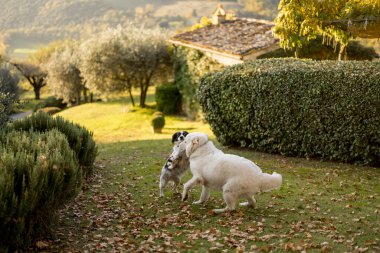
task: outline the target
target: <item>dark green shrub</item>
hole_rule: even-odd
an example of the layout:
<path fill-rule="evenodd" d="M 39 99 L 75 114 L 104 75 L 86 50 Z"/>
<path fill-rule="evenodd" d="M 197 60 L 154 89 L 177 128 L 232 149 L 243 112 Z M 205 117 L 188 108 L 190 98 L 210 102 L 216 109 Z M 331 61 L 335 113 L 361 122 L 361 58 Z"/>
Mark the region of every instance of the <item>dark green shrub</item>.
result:
<path fill-rule="evenodd" d="M 167 84 L 159 86 L 156 89 L 155 98 L 157 105 L 157 110 L 161 111 L 166 114 L 169 115 L 177 114 L 181 112 L 181 95 L 176 85 L 172 84 Z"/>
<path fill-rule="evenodd" d="M 18 100 L 19 95 L 19 91 L 18 84 L 19 80 L 16 76 L 12 75 L 10 71 L 9 70 L 4 68 L 0 68 L 0 127 L 4 125 L 8 120 L 9 116 L 12 112 L 14 103 Z"/>
<path fill-rule="evenodd" d="M 79 163 L 83 169 L 86 174 L 90 173 L 92 169 L 97 153 L 97 149 L 96 144 L 93 139 L 93 134 L 83 127 L 77 124 L 72 123 L 59 116 L 53 118 L 49 115 L 43 112 L 37 112 L 30 116 L 21 120 L 18 120 L 9 125 L 9 129 L 28 131 L 33 131 L 44 132 L 56 128 L 66 136 L 69 144 L 77 156 Z"/>
<path fill-rule="evenodd" d="M 161 112 L 155 112 L 152 117 L 151 124 L 153 128 L 154 133 L 161 133 L 163 128 L 165 124 L 165 118 L 163 113 Z"/>
<path fill-rule="evenodd" d="M 67 105 L 65 102 L 64 104 L 62 99 L 58 99 L 55 97 L 48 97 L 43 101 L 35 105 L 35 108 L 32 110 L 35 112 L 39 110 L 40 109 L 48 107 L 54 107 L 62 109 L 64 109 Z"/>
<path fill-rule="evenodd" d="M 22 132 L 16 131 L 0 134 L 0 251 L 12 251 L 18 248 L 27 246 L 42 233 L 46 231 L 57 209 L 77 194 L 82 182 L 82 173 L 74 153 L 69 146 L 66 137 L 56 129 L 45 133 Z"/>
<path fill-rule="evenodd" d="M 293 156 L 317 157 L 348 162 L 354 162 L 358 161 L 369 165 L 380 166 L 380 70 L 380 62 L 350 62 L 320 61 L 285 59 L 270 59 L 256 61 L 228 68 L 225 71 L 205 76 L 201 81 L 198 96 L 206 118 L 221 144 L 247 146 L 259 150 Z"/>

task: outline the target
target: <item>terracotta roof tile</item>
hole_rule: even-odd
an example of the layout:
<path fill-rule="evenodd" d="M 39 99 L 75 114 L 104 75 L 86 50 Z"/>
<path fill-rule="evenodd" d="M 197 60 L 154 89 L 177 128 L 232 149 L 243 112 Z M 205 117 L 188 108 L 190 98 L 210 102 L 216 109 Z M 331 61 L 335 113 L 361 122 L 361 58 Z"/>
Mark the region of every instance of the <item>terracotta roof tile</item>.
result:
<path fill-rule="evenodd" d="M 252 19 L 244 19 L 238 18 L 234 20 L 228 20 L 221 24 L 208 26 L 195 30 L 176 35 L 171 38 L 171 43 L 180 42 L 186 44 L 226 53 L 237 55 L 246 55 L 253 51 L 259 51 L 270 47 L 277 44 L 278 40 L 273 37 L 272 32 L 273 23 L 267 21 Z"/>

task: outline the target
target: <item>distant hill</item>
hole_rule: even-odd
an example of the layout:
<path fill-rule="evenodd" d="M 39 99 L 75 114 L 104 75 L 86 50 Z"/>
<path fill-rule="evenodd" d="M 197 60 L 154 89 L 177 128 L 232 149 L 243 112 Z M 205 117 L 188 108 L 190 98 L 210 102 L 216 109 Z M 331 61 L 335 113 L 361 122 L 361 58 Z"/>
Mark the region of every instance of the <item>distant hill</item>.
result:
<path fill-rule="evenodd" d="M 139 18 L 139 24 L 143 21 L 149 25 L 160 25 L 163 27 L 174 30 L 189 26 L 198 21 L 201 16 L 210 16 L 220 1 L 207 1 L 145 0 L 32 0 L 0 0 L 0 37 L 3 37 L 9 53 L 15 57 L 25 57 L 25 53 L 44 45 L 50 41 L 70 37 L 84 37 L 97 31 L 123 24 Z M 237 1 L 232 0 L 230 1 L 223 1 L 224 5 L 232 10 L 243 10 L 243 6 L 237 3 Z"/>
<path fill-rule="evenodd" d="M 228 13 L 233 13 L 237 16 L 260 18 L 273 20 L 277 13 L 278 0 L 226 0 L 222 1 L 210 0 L 104 0 L 0 0 L 0 35 L 7 46 L 8 53 L 13 57 L 22 58 L 37 48 L 45 45 L 49 42 L 54 40 L 85 37 L 101 30 L 119 25 L 123 25 L 137 19 L 139 23 L 145 22 L 148 27 L 157 25 L 174 31 L 181 30 L 199 21 L 202 16 L 210 16 L 221 2 Z"/>

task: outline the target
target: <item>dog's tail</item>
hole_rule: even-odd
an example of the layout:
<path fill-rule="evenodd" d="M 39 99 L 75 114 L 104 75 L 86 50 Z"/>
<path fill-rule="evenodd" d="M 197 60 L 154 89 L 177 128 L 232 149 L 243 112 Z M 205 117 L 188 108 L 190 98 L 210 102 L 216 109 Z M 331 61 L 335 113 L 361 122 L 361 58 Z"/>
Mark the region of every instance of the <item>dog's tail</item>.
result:
<path fill-rule="evenodd" d="M 280 188 L 282 184 L 282 175 L 275 172 L 272 174 L 263 173 L 262 176 L 260 187 L 260 189 L 263 193 L 264 192 L 270 191 L 277 188 Z"/>

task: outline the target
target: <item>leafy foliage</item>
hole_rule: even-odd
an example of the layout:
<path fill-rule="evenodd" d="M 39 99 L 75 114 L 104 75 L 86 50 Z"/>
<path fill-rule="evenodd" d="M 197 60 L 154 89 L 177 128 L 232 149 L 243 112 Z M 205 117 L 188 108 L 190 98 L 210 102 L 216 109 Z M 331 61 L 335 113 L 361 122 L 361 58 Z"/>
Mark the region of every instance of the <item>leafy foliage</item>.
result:
<path fill-rule="evenodd" d="M 112 93 L 120 91 L 128 91 L 132 100 L 131 88 L 134 86 L 140 88 L 140 106 L 145 108 L 146 95 L 149 88 L 155 80 L 166 80 L 170 72 L 171 65 L 168 48 L 166 42 L 167 36 L 166 32 L 160 29 L 148 29 L 144 27 L 137 27 L 130 25 L 124 28 L 120 26 L 115 29 L 110 29 L 101 33 L 97 34 L 82 44 L 82 55 L 83 59 L 81 67 L 82 74 L 87 83 L 87 87 L 91 90 L 96 92 L 104 97 Z"/>
<path fill-rule="evenodd" d="M 338 52 L 330 45 L 325 45 L 321 43 L 323 39 L 317 39 L 312 41 L 307 45 L 300 49 L 298 57 L 301 58 L 308 58 L 316 60 L 334 60 L 338 58 Z M 349 41 L 346 51 L 347 51 L 346 60 L 373 60 L 379 57 L 373 47 L 369 47 L 361 45 L 358 41 Z M 275 58 L 292 57 L 294 54 L 294 50 L 285 50 L 279 47 L 279 49 L 269 52 L 259 56 L 258 59 L 269 58 Z"/>
<path fill-rule="evenodd" d="M 198 84 L 200 78 L 207 73 L 213 72 L 222 69 L 224 66 L 208 57 L 200 51 L 182 47 L 176 48 L 174 69 L 175 73 L 175 83 L 178 87 L 183 99 L 183 108 L 187 116 L 191 119 L 196 119 L 199 115 L 199 104 L 196 97 L 196 92 Z"/>
<path fill-rule="evenodd" d="M 84 174 L 88 174 L 91 172 L 97 153 L 97 148 L 95 143 L 92 137 L 93 134 L 85 128 L 80 126 L 80 125 L 69 122 L 59 116 L 55 117 L 54 118 L 43 112 L 38 112 L 28 117 L 14 122 L 8 127 L 13 130 L 32 131 L 44 132 L 49 131 L 55 128 L 57 129 L 65 135 L 71 148 L 75 153 L 80 165 L 84 171 Z"/>
<path fill-rule="evenodd" d="M 9 69 L 5 68 L 0 68 L 0 127 L 4 125 L 8 120 L 8 116 L 10 115 L 12 111 L 13 105 L 18 99 L 19 95 L 19 89 L 17 85 L 18 85 L 19 80 L 16 76 L 11 73 Z"/>
<path fill-rule="evenodd" d="M 344 49 L 351 37 L 354 36 L 349 28 L 352 22 L 358 19 L 359 23 L 363 20 L 363 24 L 366 26 L 367 19 L 373 17 L 380 17 L 380 2 L 377 0 L 364 0 L 360 1 L 354 0 L 326 0 L 322 1 L 306 0 L 301 1 L 285 0 L 281 0 L 279 6 L 280 12 L 275 21 L 274 33 L 280 40 L 281 47 L 288 49 L 300 49 L 319 36 L 324 36 L 326 43 L 332 42 L 335 46 L 339 42 L 342 46 L 340 51 L 344 53 Z"/>
<path fill-rule="evenodd" d="M 58 51 L 57 49 L 50 57 L 48 61 L 45 65 L 48 75 L 47 81 L 49 88 L 53 93 L 56 97 L 63 99 L 63 103 L 74 104 L 79 104 L 83 101 L 87 101 L 85 83 L 81 75 L 80 69 L 79 69 L 81 60 L 80 57 L 79 50 L 75 49 L 79 47 L 78 43 L 74 42 L 66 43 L 65 47 Z M 84 97 L 85 98 L 81 97 L 83 92 Z"/>
<path fill-rule="evenodd" d="M 259 60 L 229 68 L 222 72 L 208 75 L 202 79 L 198 94 L 206 119 L 210 124 L 219 141 L 224 144 L 248 147 L 272 153 L 278 153 L 291 156 L 317 157 L 348 162 L 362 162 L 366 164 L 380 166 L 380 106 L 378 81 L 380 77 L 379 62 L 342 62 L 326 61 L 320 62 L 307 60 L 275 59 L 273 60 Z"/>
<path fill-rule="evenodd" d="M 157 110 L 161 111 L 167 115 L 180 113 L 181 109 L 181 95 L 176 85 L 172 83 L 168 83 L 168 84 L 161 85 L 157 87 L 156 86 L 155 98 L 157 105 Z"/>
<path fill-rule="evenodd" d="M 25 247 L 42 232 L 46 232 L 46 228 L 50 225 L 51 220 L 58 208 L 63 206 L 66 202 L 77 194 L 81 186 L 82 174 L 74 153 L 69 146 L 66 137 L 55 129 L 45 133 L 21 132 L 16 131 L 0 133 L 0 246 L 0 250 L 8 250 L 12 251 L 20 247 Z"/>

